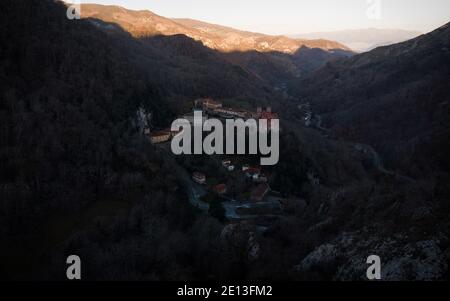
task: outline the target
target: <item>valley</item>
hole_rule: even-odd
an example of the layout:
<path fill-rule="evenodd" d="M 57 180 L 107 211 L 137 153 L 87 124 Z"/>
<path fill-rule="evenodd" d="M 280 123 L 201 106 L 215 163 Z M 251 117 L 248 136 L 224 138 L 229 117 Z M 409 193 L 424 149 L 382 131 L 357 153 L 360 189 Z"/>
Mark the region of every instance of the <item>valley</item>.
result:
<path fill-rule="evenodd" d="M 328 280 L 366 280 L 367 253 L 383 257 L 383 280 L 445 280 L 449 279 L 450 245 L 448 234 L 450 213 L 449 196 L 450 34 L 449 23 L 413 39 L 358 54 L 341 43 L 323 39 L 309 40 L 249 32 L 191 19 L 167 18 L 148 11 L 133 11 L 123 7 L 83 4 L 81 20 L 67 20 L 65 3 L 51 0 L 5 0 L 0 15 L 0 121 L 0 246 L 2 277 L 12 280 L 65 280 L 66 254 L 78 254 L 83 260 L 83 280 L 258 281 Z M 262 165 L 260 154 L 173 155 L 169 143 L 179 132 L 167 128 L 180 116 L 190 121 L 196 111 L 221 120 L 244 118 L 280 120 L 279 159 L 275 165 Z"/>

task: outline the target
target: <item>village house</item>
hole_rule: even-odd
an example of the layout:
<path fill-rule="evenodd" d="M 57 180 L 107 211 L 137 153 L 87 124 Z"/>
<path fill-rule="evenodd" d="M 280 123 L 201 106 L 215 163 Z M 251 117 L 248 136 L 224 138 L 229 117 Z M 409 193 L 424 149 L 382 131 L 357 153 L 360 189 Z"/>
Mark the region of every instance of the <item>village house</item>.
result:
<path fill-rule="evenodd" d="M 231 172 L 232 171 L 234 171 L 235 167 L 235 166 L 231 164 L 231 160 L 223 160 L 222 162 L 222 166 L 226 168 L 227 170 Z"/>
<path fill-rule="evenodd" d="M 257 115 L 259 120 L 267 120 L 268 129 L 270 130 L 272 126 L 272 122 L 270 122 L 274 119 L 278 119 L 279 117 L 277 113 L 272 112 L 272 111 L 271 107 L 267 107 L 264 111 L 260 108 L 258 108 L 258 110 Z"/>
<path fill-rule="evenodd" d="M 260 174 L 261 172 L 261 169 L 257 167 L 248 167 L 247 169 L 246 167 L 245 173 L 248 178 L 254 178 L 256 176 L 257 178 Z"/>
<path fill-rule="evenodd" d="M 271 107 L 268 107 L 263 110 L 262 107 L 258 107 L 256 113 L 253 113 L 252 117 L 256 119 L 266 119 L 270 121 L 270 120 L 274 119 L 278 119 L 278 114 L 273 112 Z"/>
<path fill-rule="evenodd" d="M 163 143 L 168 141 L 172 139 L 175 135 L 176 135 L 181 131 L 172 131 L 170 127 L 165 129 L 156 131 L 145 130 L 145 134 L 149 136 L 152 143 L 153 144 Z"/>
<path fill-rule="evenodd" d="M 206 98 L 206 99 L 201 100 L 203 105 L 203 110 L 206 111 L 212 111 L 216 109 L 222 108 L 222 103 L 220 102 L 214 101 L 214 100 L 210 98 Z"/>
<path fill-rule="evenodd" d="M 264 111 L 266 112 L 261 112 L 260 119 L 268 119 L 266 120 L 278 119 L 278 114 L 276 113 L 274 113 L 270 111 Z"/>
<path fill-rule="evenodd" d="M 278 119 L 278 114 L 273 112 L 270 106 L 264 109 L 262 107 L 258 107 L 256 112 L 247 111 L 247 110 L 231 108 L 223 107 L 222 103 L 214 100 L 210 98 L 205 98 L 203 99 L 198 99 L 194 101 L 194 110 L 201 107 L 203 111 L 213 115 L 219 116 L 225 118 L 239 118 L 246 119 L 251 118 L 259 120 L 261 119 L 265 119 L 269 121 L 268 123 L 270 127 L 270 120 L 274 119 Z M 193 115 L 187 115 L 183 117 L 187 119 L 192 123 Z"/>
<path fill-rule="evenodd" d="M 248 112 L 244 110 L 239 110 L 231 108 L 225 108 L 221 107 L 212 110 L 212 113 L 226 118 L 230 117 L 237 118 L 247 118 L 248 116 Z"/>
<path fill-rule="evenodd" d="M 254 174 L 253 177 L 253 181 L 257 183 L 266 183 L 268 180 L 267 176 L 263 174 Z"/>
<path fill-rule="evenodd" d="M 184 118 L 182 119 L 186 119 L 192 126 L 194 123 L 195 112 L 190 112 L 192 113 L 186 114 L 182 117 Z M 207 115 L 202 115 L 202 124 L 204 124 L 207 119 Z"/>
<path fill-rule="evenodd" d="M 154 144 L 163 143 L 168 141 L 171 139 L 172 135 L 170 131 L 156 131 L 150 133 L 150 139 L 152 144 Z"/>
<path fill-rule="evenodd" d="M 226 193 L 227 191 L 227 186 L 224 184 L 218 184 L 213 187 L 214 192 L 215 192 L 220 195 L 222 195 Z"/>
<path fill-rule="evenodd" d="M 264 184 L 259 184 L 252 192 L 250 197 L 250 201 L 255 202 L 261 202 L 270 190 L 270 188 L 267 184 L 263 183 Z"/>
<path fill-rule="evenodd" d="M 199 172 L 194 172 L 192 175 L 192 177 L 193 181 L 197 183 L 202 185 L 206 183 L 206 176 L 203 174 Z"/>

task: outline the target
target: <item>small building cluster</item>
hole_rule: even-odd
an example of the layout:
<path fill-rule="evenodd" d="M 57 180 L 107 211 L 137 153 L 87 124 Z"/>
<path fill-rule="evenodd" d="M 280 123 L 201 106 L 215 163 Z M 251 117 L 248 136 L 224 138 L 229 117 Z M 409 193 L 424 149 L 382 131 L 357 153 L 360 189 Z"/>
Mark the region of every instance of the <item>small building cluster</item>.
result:
<path fill-rule="evenodd" d="M 253 167 L 246 165 L 245 164 L 242 168 L 242 170 L 248 178 L 251 178 L 254 182 L 259 183 L 264 183 L 268 181 L 267 176 L 263 173 L 262 172 L 260 167 Z"/>
<path fill-rule="evenodd" d="M 205 112 L 206 111 L 218 109 L 222 108 L 222 103 L 212 100 L 214 99 L 208 98 L 204 98 L 206 99 L 199 99 L 195 101 L 195 107 L 198 107 L 200 104 Z"/>
<path fill-rule="evenodd" d="M 226 118 L 239 118 L 246 119 L 253 118 L 258 120 L 261 119 L 266 119 L 269 121 L 273 119 L 278 119 L 278 114 L 273 112 L 270 106 L 264 109 L 262 107 L 258 107 L 256 112 L 241 109 L 229 108 L 223 106 L 221 102 L 217 102 L 210 98 L 205 99 L 197 99 L 194 103 L 194 109 L 202 109 L 206 113 L 210 115 L 215 116 Z"/>
<path fill-rule="evenodd" d="M 193 124 L 195 111 L 202 111 L 203 124 L 209 116 L 214 116 L 220 118 L 235 118 L 263 120 L 268 120 L 269 129 L 271 124 L 270 121 L 274 119 L 278 119 L 278 114 L 272 111 L 271 107 L 263 108 L 259 107 L 254 111 L 224 107 L 222 103 L 209 98 L 195 100 L 192 112 L 181 117 Z M 246 192 L 250 192 L 249 200 L 253 202 L 261 202 L 266 196 L 270 192 L 270 188 L 268 184 L 268 175 L 261 170 L 261 166 L 251 166 L 247 164 L 243 165 L 241 170 L 238 169 L 236 163 L 229 159 L 223 159 L 221 162 L 223 168 L 230 172 L 242 172 L 242 175 L 251 180 L 252 183 Z M 143 133 L 148 136 L 153 144 L 166 143 L 180 132 L 175 132 L 170 129 L 154 130 L 147 128 Z M 219 184 L 207 186 L 210 191 L 219 195 L 223 195 L 227 194 L 228 188 L 226 184 Z M 207 176 L 200 172 L 194 172 L 192 175 L 192 181 L 200 185 L 207 185 Z"/>
<path fill-rule="evenodd" d="M 268 119 L 266 120 L 278 119 L 278 114 L 273 112 L 272 111 L 271 107 L 266 107 L 268 108 L 263 109 L 260 107 L 258 107 L 257 110 L 256 115 L 255 113 L 254 118 L 259 119 Z"/>
<path fill-rule="evenodd" d="M 194 112 L 201 110 L 204 114 L 202 116 L 202 124 L 208 119 L 208 115 L 223 118 L 236 118 L 249 119 L 251 118 L 259 120 L 264 119 L 268 120 L 268 125 L 270 129 L 271 119 L 278 119 L 278 114 L 273 112 L 270 106 L 266 108 L 258 107 L 256 112 L 248 111 L 247 110 L 230 108 L 223 107 L 222 103 L 209 98 L 199 99 L 194 101 L 193 112 L 183 115 L 182 118 L 187 119 L 192 125 L 194 122 Z M 145 128 L 144 135 L 149 136 L 152 143 L 157 144 L 170 141 L 179 132 L 175 132 L 170 129 L 154 130 L 150 130 L 149 128 Z"/>
<path fill-rule="evenodd" d="M 266 195 L 270 190 L 270 188 L 267 183 L 268 183 L 268 176 L 262 172 L 261 167 L 257 166 L 251 166 L 247 164 L 243 165 L 241 170 L 243 175 L 251 180 L 257 185 L 255 189 L 251 191 L 251 196 L 249 200 L 259 202 L 264 199 Z M 192 178 L 195 183 L 202 185 L 206 185 L 206 177 L 203 173 L 197 172 L 192 173 Z M 223 195 L 227 193 L 227 188 L 226 184 L 219 184 L 210 187 L 211 191 L 219 195 Z M 221 161 L 222 165 L 227 171 L 232 172 L 236 170 L 236 167 L 230 159 L 225 159 Z"/>
<path fill-rule="evenodd" d="M 194 123 L 194 117 L 195 117 L 194 113 L 196 111 L 183 115 L 183 117 L 181 118 L 186 119 L 192 126 Z M 207 116 L 206 115 L 202 115 L 202 124 L 207 120 Z"/>

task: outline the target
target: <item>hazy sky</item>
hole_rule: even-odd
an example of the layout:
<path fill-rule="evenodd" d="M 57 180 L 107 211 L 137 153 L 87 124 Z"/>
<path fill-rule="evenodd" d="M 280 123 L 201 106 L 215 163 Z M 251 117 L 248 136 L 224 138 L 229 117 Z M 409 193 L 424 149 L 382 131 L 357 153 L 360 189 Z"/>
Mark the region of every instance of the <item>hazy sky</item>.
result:
<path fill-rule="evenodd" d="M 77 0 L 83 3 L 116 4 L 131 9 L 147 9 L 166 17 L 178 17 L 191 18 L 247 30 L 272 34 L 288 34 L 374 27 L 379 28 L 390 28 L 416 30 L 426 33 L 450 21 L 450 0 L 83 0 Z M 377 1 L 381 3 L 379 15 L 374 5 Z M 70 2 L 75 0 L 65 0 Z"/>

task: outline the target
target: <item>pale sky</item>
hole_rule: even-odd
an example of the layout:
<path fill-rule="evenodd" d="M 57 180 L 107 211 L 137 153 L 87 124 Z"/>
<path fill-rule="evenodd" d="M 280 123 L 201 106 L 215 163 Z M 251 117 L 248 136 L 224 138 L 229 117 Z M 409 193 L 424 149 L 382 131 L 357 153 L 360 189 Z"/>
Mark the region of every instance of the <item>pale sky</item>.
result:
<path fill-rule="evenodd" d="M 84 3 L 112 4 L 138 10 L 148 10 L 165 17 L 190 18 L 250 31 L 272 34 L 289 34 L 350 29 L 375 28 L 384 28 L 414 30 L 426 33 L 450 21 L 450 0 L 65 0 L 68 2 L 76 1 Z M 381 3 L 380 15 L 377 15 L 376 10 L 369 10 L 377 1 Z M 379 18 L 369 18 L 368 15 L 381 17 Z"/>

